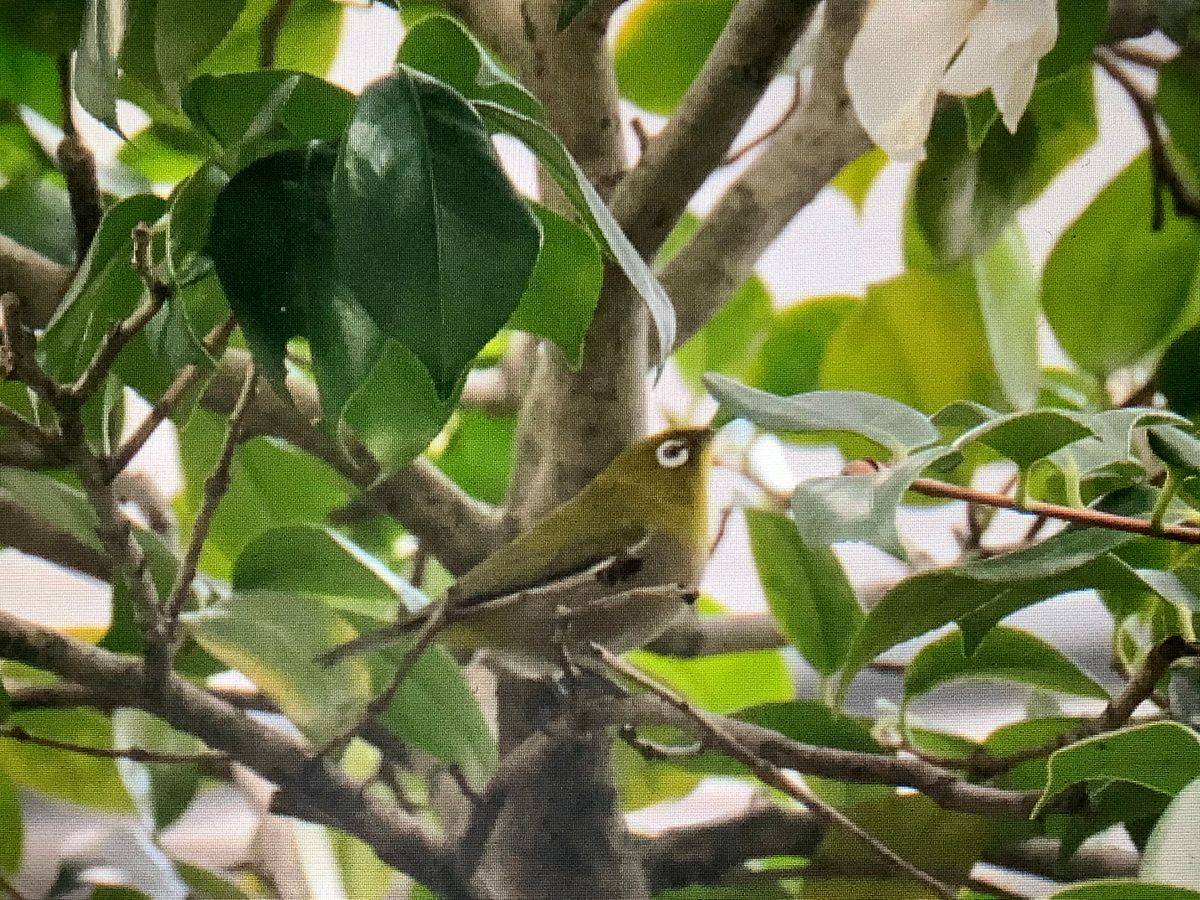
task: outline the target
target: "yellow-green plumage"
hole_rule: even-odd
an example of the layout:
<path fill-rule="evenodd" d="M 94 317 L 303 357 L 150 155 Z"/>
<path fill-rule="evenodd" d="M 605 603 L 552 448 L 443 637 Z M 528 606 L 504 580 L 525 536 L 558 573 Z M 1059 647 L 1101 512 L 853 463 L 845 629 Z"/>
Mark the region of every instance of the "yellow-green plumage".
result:
<path fill-rule="evenodd" d="M 595 640 L 620 653 L 655 638 L 683 608 L 679 593 L 658 599 L 603 603 L 633 588 L 675 585 L 694 589 L 702 573 L 708 550 L 707 489 L 709 429 L 684 427 L 646 438 L 625 450 L 583 490 L 462 576 L 447 593 L 455 608 L 455 620 L 444 639 L 453 646 L 493 648 L 517 669 L 535 669 L 557 660 L 556 613 L 563 605 L 576 613 L 569 625 L 573 644 Z M 411 619 L 363 636 L 330 652 L 329 662 L 397 642 L 428 617 L 427 610 Z M 634 555 L 638 563 L 616 580 L 586 578 L 555 584 L 613 558 Z M 537 587 L 536 597 L 495 605 L 498 598 Z"/>

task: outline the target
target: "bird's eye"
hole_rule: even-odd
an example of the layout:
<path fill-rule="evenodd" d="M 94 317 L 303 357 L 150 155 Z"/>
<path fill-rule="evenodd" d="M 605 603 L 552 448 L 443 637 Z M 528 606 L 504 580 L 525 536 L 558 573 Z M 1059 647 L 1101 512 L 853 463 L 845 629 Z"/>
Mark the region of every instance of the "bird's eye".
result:
<path fill-rule="evenodd" d="M 670 439 L 661 443 L 656 450 L 656 456 L 659 463 L 666 468 L 676 468 L 685 464 L 690 456 L 690 451 L 686 442 L 676 439 Z"/>

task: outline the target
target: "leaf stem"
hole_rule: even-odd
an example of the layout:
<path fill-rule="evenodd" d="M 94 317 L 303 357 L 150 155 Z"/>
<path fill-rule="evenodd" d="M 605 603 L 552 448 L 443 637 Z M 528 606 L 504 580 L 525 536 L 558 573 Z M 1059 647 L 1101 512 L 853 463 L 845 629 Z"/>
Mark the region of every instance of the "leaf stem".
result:
<path fill-rule="evenodd" d="M 1174 467 L 1168 467 L 1166 471 L 1166 478 L 1157 498 L 1149 520 L 1156 529 L 1162 529 L 1164 519 L 1177 488 L 1179 479 Z"/>

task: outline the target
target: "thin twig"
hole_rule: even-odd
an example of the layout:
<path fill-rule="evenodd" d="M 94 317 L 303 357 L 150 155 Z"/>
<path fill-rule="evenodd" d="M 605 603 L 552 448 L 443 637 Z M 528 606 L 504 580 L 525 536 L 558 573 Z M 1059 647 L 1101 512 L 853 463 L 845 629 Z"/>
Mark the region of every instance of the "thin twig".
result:
<path fill-rule="evenodd" d="M 117 449 L 108 460 L 108 470 L 111 479 L 123 471 L 156 430 L 174 411 L 189 389 L 198 381 L 204 370 L 192 363 L 182 369 L 131 435 Z M 236 318 L 231 315 L 214 327 L 202 341 L 206 352 L 215 357 L 220 355 L 237 325 Z"/>
<path fill-rule="evenodd" d="M 1154 209 L 1152 227 L 1156 231 L 1161 229 L 1163 222 L 1163 212 L 1158 187 L 1165 187 L 1173 198 L 1177 211 L 1194 218 L 1200 218 L 1200 196 L 1175 166 L 1158 123 L 1154 99 L 1146 94 L 1122 67 L 1114 54 L 1104 48 L 1098 48 L 1095 55 L 1100 65 L 1123 89 L 1132 101 L 1149 141 L 1151 162 L 1155 180 L 1154 191 Z"/>
<path fill-rule="evenodd" d="M 622 725 L 618 730 L 618 734 L 622 741 L 646 760 L 651 761 L 675 761 L 697 757 L 703 753 L 705 748 L 702 742 L 686 745 L 674 745 L 655 742 L 641 736 L 635 727 L 630 725 Z"/>
<path fill-rule="evenodd" d="M 951 900 L 957 896 L 957 891 L 896 853 L 839 810 L 822 800 L 791 774 L 756 754 L 733 734 L 681 696 L 661 685 L 599 644 L 594 642 L 589 645 L 593 653 L 610 669 L 636 683 L 675 708 L 698 727 L 702 739 L 749 767 L 759 779 L 796 799 L 829 824 L 845 830 L 863 842 L 879 857 L 902 873 L 919 881 L 939 896 Z"/>
<path fill-rule="evenodd" d="M 784 125 L 801 106 L 804 100 L 804 95 L 798 79 L 794 78 L 793 85 L 792 98 L 787 108 L 775 123 L 753 138 L 740 148 L 730 151 L 722 161 L 721 165 L 730 165 L 739 161 L 755 149 L 769 141 Z"/>
<path fill-rule="evenodd" d="M 1164 525 L 1159 529 L 1150 520 L 1114 514 L 1091 508 L 1077 508 L 1037 501 L 1029 501 L 1023 505 L 1014 498 L 998 493 L 960 486 L 920 477 L 911 483 L 909 490 L 928 496 L 960 500 L 1007 509 L 1030 515 L 1037 515 L 1078 524 L 1168 539 L 1187 544 L 1200 544 L 1200 528 L 1182 525 Z"/>
<path fill-rule="evenodd" d="M 268 12 L 260 27 L 260 43 L 258 63 L 260 68 L 267 69 L 272 68 L 275 63 L 279 42 L 285 22 L 294 0 L 276 0 Z"/>
<path fill-rule="evenodd" d="M 1108 48 L 1113 55 L 1136 65 L 1157 70 L 1169 63 L 1173 57 L 1157 53 L 1149 49 L 1132 44 L 1123 43 Z"/>
<path fill-rule="evenodd" d="M 1189 643 L 1176 634 L 1166 639 L 1151 649 L 1142 663 L 1119 694 L 1113 697 L 1101 714 L 1040 745 L 1003 755 L 994 755 L 981 748 L 965 758 L 959 759 L 921 754 L 921 758 L 939 766 L 968 772 L 981 777 L 992 777 L 1003 773 L 1026 761 L 1045 757 L 1062 748 L 1094 736 L 1120 728 L 1127 724 L 1140 704 L 1151 697 L 1158 683 L 1172 664 L 1182 658 L 1200 656 L 1200 645 Z"/>
<path fill-rule="evenodd" d="M 133 228 L 134 256 L 134 265 L 146 285 L 147 297 L 128 317 L 112 324 L 97 348 L 90 362 L 74 384 L 68 389 L 68 393 L 76 404 L 81 404 L 102 384 L 119 354 L 135 336 L 139 334 L 160 311 L 172 292 L 170 286 L 155 277 L 152 271 L 152 262 L 149 257 L 151 237 L 149 227 L 143 222 Z"/>
<path fill-rule="evenodd" d="M 0 738 L 90 757 L 106 759 L 124 759 L 144 763 L 191 764 L 209 767 L 222 765 L 229 761 L 229 755 L 220 751 L 204 751 L 182 752 L 155 750 L 139 747 L 119 749 L 83 745 L 35 735 L 18 725 L 0 725 Z"/>
<path fill-rule="evenodd" d="M 253 400 L 258 379 L 257 371 L 252 368 L 247 378 L 230 418 L 229 430 L 217 462 L 205 481 L 203 501 L 194 522 L 190 539 L 165 605 L 166 635 L 172 645 L 177 640 L 178 620 L 191 589 L 192 582 L 195 577 L 201 553 L 221 501 L 230 488 L 230 474 L 235 453 L 244 436 L 244 420 Z"/>

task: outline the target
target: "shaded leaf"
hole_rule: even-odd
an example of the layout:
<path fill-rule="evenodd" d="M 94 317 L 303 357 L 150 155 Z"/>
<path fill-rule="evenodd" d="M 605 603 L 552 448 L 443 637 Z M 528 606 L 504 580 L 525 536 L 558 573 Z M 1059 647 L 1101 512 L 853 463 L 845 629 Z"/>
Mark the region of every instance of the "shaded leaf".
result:
<path fill-rule="evenodd" d="M 1139 877 L 1144 880 L 1164 883 L 1200 891 L 1200 848 L 1196 840 L 1196 823 L 1200 821 L 1200 778 L 1190 783 L 1177 794 L 1158 821 L 1146 845 L 1139 871 Z"/>
<path fill-rule="evenodd" d="M 118 62 L 126 26 L 127 0 L 87 0 L 83 22 L 71 80 L 75 95 L 83 108 L 95 118 L 115 131 L 119 131 L 116 113 Z"/>
<path fill-rule="evenodd" d="M 182 87 L 193 68 L 217 46 L 236 22 L 246 4 L 246 0 L 211 0 L 201 5 L 185 0 L 155 0 L 155 29 L 154 44 L 159 80 L 169 98 L 178 103 L 181 98 Z"/>
<path fill-rule="evenodd" d="M 837 670 L 864 615 L 838 560 L 829 549 L 805 546 L 792 520 L 763 510 L 747 509 L 746 515 L 751 547 L 759 577 L 772 612 L 791 642 L 818 672 L 827 675 Z"/>
<path fill-rule="evenodd" d="M 4 829 L 0 829 L 0 873 L 14 875 L 18 872 L 22 860 L 24 839 L 24 823 L 20 797 L 17 787 L 7 775 L 0 771 L 0 821 L 5 824 Z"/>
<path fill-rule="evenodd" d="M 1132 879 L 1103 879 L 1067 887 L 1056 892 L 1047 900 L 1197 900 L 1197 892 L 1189 889 L 1154 884 Z"/>
<path fill-rule="evenodd" d="M 760 339 L 761 344 L 750 360 L 744 381 L 751 386 L 781 396 L 805 393 L 819 389 L 820 371 L 828 342 L 841 324 L 862 302 L 859 298 L 847 295 L 834 295 L 807 300 L 777 313 Z"/>
<path fill-rule="evenodd" d="M 1037 279 L 1022 232 L 1015 224 L 1009 224 L 993 246 L 972 259 L 984 329 L 999 382 L 1008 401 L 1015 409 L 1028 409 L 1037 403 L 1040 378 L 1037 329 L 1040 310 Z"/>
<path fill-rule="evenodd" d="M 1020 469 L 1028 468 L 1032 463 L 1084 438 L 1097 436 L 1085 417 L 1065 410 L 1036 409 L 992 418 L 968 430 L 955 440 L 952 446 L 958 450 L 970 443 L 981 443 L 1016 463 Z"/>
<path fill-rule="evenodd" d="M 1169 129 L 1172 145 L 1181 153 L 1191 166 L 1193 173 L 1200 174 L 1200 115 L 1195 100 L 1200 91 L 1200 56 L 1194 48 L 1187 48 L 1165 65 L 1159 72 L 1156 101 L 1158 109 Z"/>

